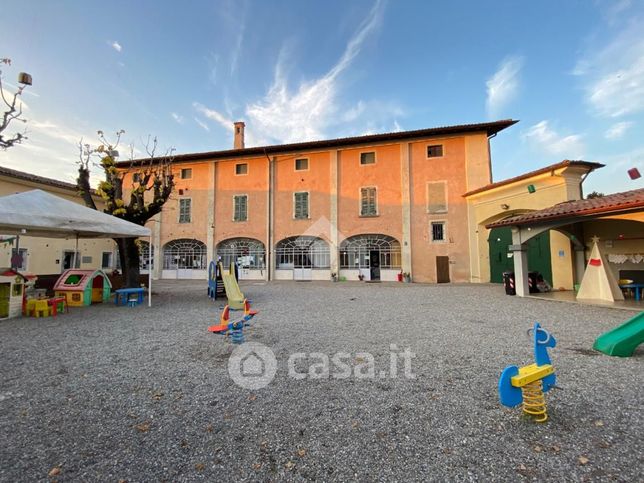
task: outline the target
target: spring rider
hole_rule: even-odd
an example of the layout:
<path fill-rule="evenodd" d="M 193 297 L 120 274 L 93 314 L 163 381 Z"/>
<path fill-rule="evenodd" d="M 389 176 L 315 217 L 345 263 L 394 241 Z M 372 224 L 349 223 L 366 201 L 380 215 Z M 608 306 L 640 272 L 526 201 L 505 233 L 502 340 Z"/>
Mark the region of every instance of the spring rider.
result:
<path fill-rule="evenodd" d="M 523 412 L 537 422 L 544 422 L 548 419 L 545 402 L 544 393 L 548 391 L 555 386 L 556 378 L 548 353 L 548 348 L 554 348 L 556 344 L 555 338 L 545 329 L 541 327 L 539 323 L 535 323 L 533 328 L 527 332 L 533 336 L 534 345 L 535 363 L 523 367 L 511 366 L 506 367 L 501 374 L 498 385 L 500 401 L 504 406 L 513 407 L 523 403 Z"/>
<path fill-rule="evenodd" d="M 254 316 L 258 314 L 258 311 L 252 310 L 249 302 L 246 298 L 243 305 L 244 309 L 244 317 L 238 321 L 230 322 L 230 309 L 228 305 L 226 305 L 220 317 L 219 324 L 211 326 L 207 329 L 211 332 L 223 335 L 230 335 L 233 344 L 241 344 L 245 342 L 243 331 L 244 327 L 250 326 L 250 321 Z"/>

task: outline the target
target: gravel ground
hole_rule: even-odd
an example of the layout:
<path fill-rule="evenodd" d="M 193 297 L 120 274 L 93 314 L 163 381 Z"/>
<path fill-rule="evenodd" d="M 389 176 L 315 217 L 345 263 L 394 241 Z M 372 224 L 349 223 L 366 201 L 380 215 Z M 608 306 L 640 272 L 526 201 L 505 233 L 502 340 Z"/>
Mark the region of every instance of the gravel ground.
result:
<path fill-rule="evenodd" d="M 155 307 L 119 308 L 109 304 L 77 309 L 55 319 L 19 319 L 0 322 L 0 481 L 137 481 L 312 480 L 341 481 L 442 480 L 642 480 L 643 464 L 644 345 L 630 358 L 613 358 L 591 351 L 594 337 L 633 316 L 633 312 L 504 296 L 501 286 L 332 283 L 246 283 L 241 286 L 260 312 L 245 335 L 248 342 L 262 343 L 274 350 L 278 364 L 276 379 L 264 389 L 248 390 L 234 385 L 227 372 L 228 357 L 235 347 L 205 329 L 217 319 L 221 303 L 208 300 L 204 282 L 158 282 Z M 541 425 L 524 420 L 520 410 L 500 407 L 496 390 L 499 373 L 508 364 L 532 364 L 531 345 L 524 331 L 538 320 L 557 337 L 558 344 L 551 354 L 561 388 L 547 393 L 549 422 Z M 389 368 L 390 343 L 416 353 L 411 366 L 416 378 L 295 379 L 288 377 L 287 358 L 294 352 L 350 353 L 352 366 L 369 362 L 362 352 L 374 354 L 377 375 Z M 317 359 L 300 359 L 295 367 L 304 373 Z"/>

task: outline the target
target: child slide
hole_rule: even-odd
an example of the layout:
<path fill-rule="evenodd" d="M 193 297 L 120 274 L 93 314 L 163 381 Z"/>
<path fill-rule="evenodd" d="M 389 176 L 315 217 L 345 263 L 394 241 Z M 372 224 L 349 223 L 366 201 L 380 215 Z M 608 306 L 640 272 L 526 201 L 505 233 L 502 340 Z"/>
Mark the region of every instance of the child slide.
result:
<path fill-rule="evenodd" d="M 234 266 L 231 262 L 230 270 L 227 273 L 220 267 L 221 272 L 229 307 L 233 310 L 239 310 L 244 308 L 244 302 L 245 298 L 239 287 L 235 274 Z"/>
<path fill-rule="evenodd" d="M 592 348 L 608 355 L 623 357 L 630 357 L 638 346 L 644 342 L 644 311 L 637 315 L 616 328 L 603 334 L 597 338 Z"/>

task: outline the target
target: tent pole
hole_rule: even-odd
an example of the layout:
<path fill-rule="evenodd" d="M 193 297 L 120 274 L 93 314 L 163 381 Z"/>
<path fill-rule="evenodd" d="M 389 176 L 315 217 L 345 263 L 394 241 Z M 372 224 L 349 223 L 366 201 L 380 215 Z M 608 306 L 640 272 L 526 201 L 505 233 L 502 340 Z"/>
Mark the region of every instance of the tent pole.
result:
<path fill-rule="evenodd" d="M 148 262 L 148 306 L 151 307 L 152 287 L 152 248 L 153 250 L 152 243 L 152 235 L 150 235 L 149 239 Z"/>
<path fill-rule="evenodd" d="M 75 244 L 75 248 L 74 253 L 72 267 L 70 268 L 76 269 L 77 260 L 78 252 L 78 232 L 76 235 Z"/>
<path fill-rule="evenodd" d="M 16 240 L 15 249 L 16 256 L 19 256 L 20 250 L 20 235 L 17 235 L 15 239 Z M 14 257 L 12 253 L 11 260 L 11 269 L 17 271 L 20 267 L 17 266 L 14 262 Z"/>

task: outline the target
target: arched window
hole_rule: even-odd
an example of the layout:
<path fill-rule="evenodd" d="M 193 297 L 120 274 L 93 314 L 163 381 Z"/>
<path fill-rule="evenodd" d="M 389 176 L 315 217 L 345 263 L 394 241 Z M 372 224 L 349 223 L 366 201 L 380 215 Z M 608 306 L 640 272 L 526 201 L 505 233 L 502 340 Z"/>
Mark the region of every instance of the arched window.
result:
<path fill-rule="evenodd" d="M 205 244 L 198 240 L 192 239 L 178 239 L 168 242 L 163 249 L 163 268 L 171 270 L 182 269 L 207 269 L 207 248 Z"/>
<path fill-rule="evenodd" d="M 217 246 L 217 256 L 220 257 L 223 267 L 229 267 L 232 262 L 243 268 L 256 269 L 265 269 L 265 248 L 263 243 L 258 240 L 250 238 L 234 238 L 222 241 Z"/>
<path fill-rule="evenodd" d="M 139 248 L 140 266 L 140 270 L 148 270 L 154 267 L 154 246 L 150 246 L 149 242 L 141 240 L 139 239 L 137 243 Z M 150 254 L 152 258 L 152 264 L 150 264 Z"/>
<path fill-rule="evenodd" d="M 276 264 L 278 269 L 308 268 L 319 269 L 328 269 L 330 266 L 330 255 L 328 243 L 321 238 L 310 236 L 298 236 L 284 239 L 277 243 L 276 248 Z"/>
<path fill-rule="evenodd" d="M 399 269 L 401 266 L 401 247 L 399 242 L 394 238 L 390 236 L 381 234 L 366 234 L 349 237 L 340 243 L 340 268 L 367 268 L 370 266 L 369 262 L 372 252 L 377 252 L 377 256 L 379 256 L 381 269 Z"/>

